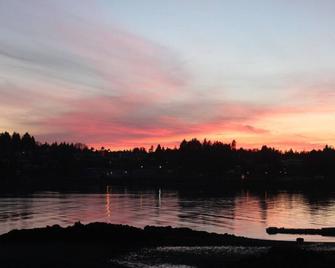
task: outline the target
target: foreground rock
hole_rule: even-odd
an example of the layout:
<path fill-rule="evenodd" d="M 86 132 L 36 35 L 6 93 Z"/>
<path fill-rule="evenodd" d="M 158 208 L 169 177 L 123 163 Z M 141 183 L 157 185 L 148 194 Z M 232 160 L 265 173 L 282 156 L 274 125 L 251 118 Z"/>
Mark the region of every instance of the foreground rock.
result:
<path fill-rule="evenodd" d="M 186 228 L 156 227 L 147 226 L 143 229 L 127 226 L 102 223 L 95 223 L 84 225 L 78 223 L 72 226 L 64 228 L 57 226 L 27 230 L 16 230 L 0 236 L 0 267 L 133 267 L 187 266 L 194 267 L 246 267 L 266 267 L 270 266 L 279 267 L 335 267 L 335 257 L 331 249 L 327 250 L 314 250 L 297 246 L 295 242 L 270 241 L 244 238 L 226 234 L 221 235 L 212 233 L 194 231 Z"/>
<path fill-rule="evenodd" d="M 245 238 L 227 234 L 222 234 L 210 233 L 202 231 L 197 231 L 187 228 L 180 228 L 147 226 L 143 229 L 125 225 L 118 225 L 103 223 L 92 223 L 84 225 L 79 222 L 71 226 L 63 228 L 58 225 L 50 226 L 43 228 L 39 228 L 23 230 L 14 230 L 6 234 L 0 236 L 0 245 L 9 244 L 41 244 L 46 243 L 51 244 L 66 243 L 67 245 L 74 244 L 102 244 L 109 247 L 117 246 L 118 248 L 164 246 L 190 246 L 194 245 L 201 246 L 243 245 L 246 246 L 264 246 L 276 244 L 294 244 L 294 242 L 271 241 Z"/>
<path fill-rule="evenodd" d="M 305 229 L 301 228 L 297 229 L 293 228 L 286 228 L 268 227 L 266 230 L 268 234 L 292 234 L 311 235 L 331 236 L 335 236 L 335 228 L 331 228 L 311 229 Z"/>

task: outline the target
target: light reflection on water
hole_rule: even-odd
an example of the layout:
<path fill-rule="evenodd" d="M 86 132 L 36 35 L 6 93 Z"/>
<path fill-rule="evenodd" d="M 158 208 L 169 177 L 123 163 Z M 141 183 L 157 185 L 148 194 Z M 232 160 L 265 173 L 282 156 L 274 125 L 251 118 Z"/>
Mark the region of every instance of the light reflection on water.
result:
<path fill-rule="evenodd" d="M 29 195 L 19 196 L 0 196 L 0 233 L 5 233 L 13 229 L 40 227 L 56 224 L 64 226 L 72 224 L 77 221 L 85 223 L 97 221 L 131 225 L 141 227 L 148 225 L 169 225 L 177 227 L 188 227 L 198 230 L 221 233 L 229 233 L 237 235 L 258 238 L 288 240 L 293 240 L 298 236 L 286 235 L 280 235 L 270 236 L 266 234 L 265 229 L 270 226 L 297 228 L 312 228 L 333 227 L 335 223 L 335 193 L 328 193 L 319 195 L 283 192 L 271 193 L 267 192 L 233 191 L 229 193 L 223 193 L 185 192 L 161 189 L 149 190 L 132 190 L 125 188 L 108 187 L 105 193 L 73 193 L 41 192 Z M 335 237 L 305 236 L 306 241 L 335 241 Z"/>

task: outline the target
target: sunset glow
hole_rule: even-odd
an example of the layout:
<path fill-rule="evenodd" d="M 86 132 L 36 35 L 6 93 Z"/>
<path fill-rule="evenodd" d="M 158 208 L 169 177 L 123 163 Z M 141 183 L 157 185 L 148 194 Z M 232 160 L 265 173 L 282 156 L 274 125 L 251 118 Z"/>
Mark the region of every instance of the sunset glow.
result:
<path fill-rule="evenodd" d="M 309 150 L 335 144 L 335 82 L 334 78 L 335 56 L 333 49 L 335 33 L 334 1 L 323 0 L 316 6 L 312 0 L 280 1 L 255 0 L 251 6 L 250 1 L 165 1 L 64 1 L 35 0 L 29 1 L 10 0 L 0 4 L 0 131 L 29 132 L 42 142 L 64 141 L 71 142 L 81 142 L 97 148 L 124 149 L 141 146 L 148 148 L 159 143 L 164 146 L 175 147 L 184 138 L 212 139 L 227 142 L 236 139 L 239 147 L 258 148 L 264 144 L 282 149 Z"/>

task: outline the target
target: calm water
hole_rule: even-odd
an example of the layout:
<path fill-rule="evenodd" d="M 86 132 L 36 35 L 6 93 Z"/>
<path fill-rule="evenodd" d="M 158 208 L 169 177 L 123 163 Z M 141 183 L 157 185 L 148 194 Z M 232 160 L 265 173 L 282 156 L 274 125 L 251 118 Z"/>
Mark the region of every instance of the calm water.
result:
<path fill-rule="evenodd" d="M 160 189 L 150 190 L 134 190 L 109 187 L 104 193 L 71 193 L 41 192 L 29 195 L 11 196 L 0 196 L 0 233 L 5 233 L 13 229 L 29 228 L 57 224 L 64 226 L 72 224 L 77 221 L 85 223 L 99 221 L 104 222 L 126 224 L 141 227 L 148 225 L 169 225 L 177 227 L 189 227 L 194 229 L 220 233 L 228 233 L 256 238 L 294 240 L 297 236 L 285 235 L 268 236 L 264 229 L 269 226 L 300 228 L 317 228 L 335 226 L 335 192 L 320 194 L 308 194 L 281 192 L 274 193 L 264 192 L 252 192 L 244 190 L 226 194 L 194 192 L 183 192 Z M 330 238 L 318 236 L 305 236 L 306 241 L 335 241 L 335 238 Z"/>

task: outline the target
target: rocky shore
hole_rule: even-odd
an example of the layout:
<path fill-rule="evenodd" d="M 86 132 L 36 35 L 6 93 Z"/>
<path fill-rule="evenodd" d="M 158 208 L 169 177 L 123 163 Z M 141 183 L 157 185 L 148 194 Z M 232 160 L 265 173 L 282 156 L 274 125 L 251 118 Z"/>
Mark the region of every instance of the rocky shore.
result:
<path fill-rule="evenodd" d="M 116 225 L 104 223 L 93 223 L 85 225 L 77 223 L 72 226 L 66 227 L 55 226 L 28 230 L 15 230 L 0 236 L 0 267 L 135 267 L 267 267 L 334 267 L 335 263 L 334 244 L 325 244 L 307 243 L 300 245 L 295 242 L 262 240 L 252 239 L 226 234 L 219 234 L 196 231 L 186 228 L 156 227 L 148 226 L 143 229 L 122 225 Z"/>
<path fill-rule="evenodd" d="M 325 228 L 315 229 L 307 228 L 309 229 L 303 228 L 298 228 L 300 229 L 294 228 L 288 228 L 280 227 L 282 228 L 272 227 L 268 227 L 266 230 L 268 234 L 272 234 L 270 235 L 277 234 L 287 234 L 306 235 L 312 235 L 331 236 L 335 236 L 335 228 Z"/>

